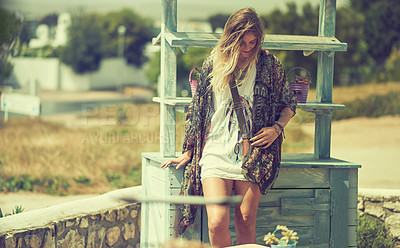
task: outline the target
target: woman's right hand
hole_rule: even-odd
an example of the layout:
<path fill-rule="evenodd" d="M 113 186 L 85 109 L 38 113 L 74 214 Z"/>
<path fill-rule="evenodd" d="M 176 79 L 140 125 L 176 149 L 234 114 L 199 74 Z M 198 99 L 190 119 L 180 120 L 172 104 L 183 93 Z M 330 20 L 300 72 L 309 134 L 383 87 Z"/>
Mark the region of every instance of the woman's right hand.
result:
<path fill-rule="evenodd" d="M 188 150 L 177 158 L 173 158 L 166 161 L 162 164 L 161 163 L 161 168 L 166 168 L 170 165 L 173 164 L 177 164 L 176 169 L 180 169 L 181 167 L 186 165 L 192 158 L 192 154 L 193 150 Z"/>

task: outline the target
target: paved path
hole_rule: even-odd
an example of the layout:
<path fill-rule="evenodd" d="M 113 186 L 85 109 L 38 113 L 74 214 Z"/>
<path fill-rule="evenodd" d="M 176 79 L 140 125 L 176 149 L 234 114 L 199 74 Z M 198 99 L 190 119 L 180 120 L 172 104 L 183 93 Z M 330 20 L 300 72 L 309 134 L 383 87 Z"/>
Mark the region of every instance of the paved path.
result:
<path fill-rule="evenodd" d="M 400 189 L 400 116 L 387 116 L 374 119 L 370 118 L 358 118 L 333 122 L 332 127 L 332 131 L 331 156 L 337 158 L 360 164 L 363 166 L 359 171 L 359 188 L 394 189 Z M 314 131 L 314 126 L 310 124 L 303 127 L 306 132 L 313 135 Z M 306 152 L 313 152 L 311 149 Z"/>

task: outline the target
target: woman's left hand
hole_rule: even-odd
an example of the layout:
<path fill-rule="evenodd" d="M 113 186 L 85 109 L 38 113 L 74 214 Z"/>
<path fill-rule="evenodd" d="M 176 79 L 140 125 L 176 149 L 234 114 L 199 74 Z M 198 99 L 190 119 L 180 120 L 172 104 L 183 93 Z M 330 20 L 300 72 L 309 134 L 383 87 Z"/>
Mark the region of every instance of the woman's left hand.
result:
<path fill-rule="evenodd" d="M 265 127 L 260 129 L 253 138 L 250 139 L 251 145 L 254 146 L 259 146 L 263 149 L 265 149 L 269 147 L 275 140 L 279 135 L 278 134 L 275 128 L 271 126 L 272 127 Z"/>

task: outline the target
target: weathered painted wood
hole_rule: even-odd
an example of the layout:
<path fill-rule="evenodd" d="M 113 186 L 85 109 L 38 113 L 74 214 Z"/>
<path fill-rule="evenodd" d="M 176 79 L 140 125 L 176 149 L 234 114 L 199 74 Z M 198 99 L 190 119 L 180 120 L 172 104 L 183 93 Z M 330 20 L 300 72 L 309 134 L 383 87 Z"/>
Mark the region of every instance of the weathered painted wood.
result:
<path fill-rule="evenodd" d="M 269 232 L 272 232 L 277 225 L 285 225 L 299 233 L 301 240 L 299 244 L 300 247 L 312 244 L 312 247 L 323 247 L 324 244 L 326 248 L 329 241 L 329 224 L 330 214 L 329 204 L 330 198 L 329 189 L 294 189 L 278 190 L 272 189 L 267 195 L 261 197 L 257 217 L 257 222 L 256 227 L 258 240 L 258 244 L 263 244 L 262 237 Z M 235 238 L 233 222 L 231 221 L 230 229 L 233 237 Z M 231 207 L 230 216 L 233 221 L 234 215 L 234 207 Z M 287 212 L 288 208 L 295 211 Z"/>
<path fill-rule="evenodd" d="M 291 197 L 295 195 L 300 198 L 313 198 L 315 194 L 314 193 L 314 189 L 312 188 L 300 189 L 277 189 L 273 187 L 270 192 L 266 195 L 261 195 L 260 200 L 259 206 L 260 208 L 269 207 L 280 207 L 281 205 L 281 198 L 287 198 Z"/>
<path fill-rule="evenodd" d="M 267 196 L 260 199 L 257 227 L 257 240 L 261 245 L 263 236 L 274 229 L 277 224 L 285 224 L 297 231 L 302 238 L 298 247 L 356 247 L 357 209 L 357 171 L 359 165 L 336 159 L 330 158 L 331 128 L 331 117 L 333 109 L 343 109 L 344 105 L 332 103 L 334 52 L 347 51 L 347 44 L 335 39 L 335 22 L 336 0 L 320 0 L 319 30 L 318 37 L 310 36 L 266 35 L 263 47 L 268 49 L 285 50 L 301 50 L 305 55 L 318 50 L 317 87 L 317 100 L 298 105 L 301 110 L 316 113 L 314 154 L 283 154 L 279 178 Z M 214 47 L 222 34 L 177 32 L 176 0 L 162 0 L 163 10 L 161 34 L 153 40 L 153 44 L 162 46 L 161 78 L 162 83 L 160 97 L 153 100 L 161 103 L 161 136 L 160 153 L 143 153 L 143 165 L 150 168 L 144 169 L 142 182 L 145 187 L 153 187 L 145 192 L 161 196 L 178 195 L 180 190 L 180 182 L 182 178 L 182 170 L 176 170 L 173 166 L 167 170 L 158 167 L 167 157 L 179 156 L 180 153 L 175 153 L 175 139 L 176 111 L 186 112 L 192 98 L 176 98 L 176 47 L 185 51 L 189 47 Z M 144 203 L 142 217 L 142 234 L 149 244 L 159 244 L 163 239 L 174 236 L 173 225 L 175 205 L 148 206 Z M 186 237 L 208 241 L 207 218 L 205 210 L 201 207 L 195 224 L 185 232 Z M 156 224 L 165 224 L 166 228 L 154 227 L 152 231 L 148 231 L 143 227 Z M 148 218 L 161 218 L 162 215 L 166 216 L 166 222 L 149 221 Z M 231 231 L 235 230 L 231 224 Z"/>
<path fill-rule="evenodd" d="M 299 188 L 329 188 L 329 170 L 320 168 L 297 168 L 293 167 L 291 168 L 281 168 L 278 178 L 274 185 L 274 189 L 284 189 L 288 188 L 288 189 L 292 188 L 296 189 Z"/>
<path fill-rule="evenodd" d="M 146 153 L 142 155 L 142 191 L 145 197 L 158 199 L 165 199 L 172 196 L 177 197 L 180 191 L 180 183 L 182 179 L 182 170 L 177 170 L 173 167 L 166 169 L 160 167 L 161 163 L 166 159 L 159 153 Z M 176 208 L 175 204 L 163 203 L 151 203 L 145 200 L 142 204 L 142 208 L 143 212 L 141 218 L 141 247 L 158 247 L 176 235 L 173 227 Z M 189 227 L 183 236 L 183 238 L 201 240 L 201 235 L 200 231 L 202 218 L 197 218 L 194 224 Z M 201 214 L 201 207 L 199 211 Z"/>
<path fill-rule="evenodd" d="M 166 34 L 170 32 L 177 32 L 177 0 L 164 0 L 162 3 L 161 43 L 161 71 L 160 75 L 161 79 L 161 90 L 160 94 L 161 98 L 160 115 L 160 151 L 165 156 L 173 156 L 175 153 L 176 147 L 176 109 L 163 103 L 164 98 L 176 98 L 176 48 L 171 47 L 166 38 Z"/>
<path fill-rule="evenodd" d="M 349 169 L 349 197 L 348 195 L 349 203 L 349 210 L 348 223 L 349 227 L 348 240 L 348 246 L 351 247 L 357 247 L 357 231 L 358 209 L 357 207 L 358 203 L 358 170 L 356 169 Z"/>
<path fill-rule="evenodd" d="M 319 159 L 326 159 L 330 158 L 331 142 L 331 133 L 332 111 L 327 112 L 329 113 L 316 113 L 315 118 L 315 124 L 314 147 L 314 156 Z"/>
<path fill-rule="evenodd" d="M 324 52 L 319 52 L 318 55 L 317 81 L 316 88 L 316 102 L 332 104 L 333 75 L 334 67 L 334 52 L 327 54 Z M 322 159 L 330 157 L 331 133 L 331 125 L 332 113 L 331 111 L 327 113 L 316 113 L 315 124 L 315 133 L 314 152 L 316 157 Z M 320 0 L 319 29 L 318 35 L 322 37 L 335 37 L 336 1 L 334 0 Z"/>
<path fill-rule="evenodd" d="M 281 201 L 281 215 L 285 216 L 288 215 L 313 215 L 317 213 L 319 211 L 329 211 L 330 208 L 329 201 L 323 202 L 317 202 L 317 198 L 299 198 L 295 197 L 297 198 L 282 198 Z M 329 195 L 329 190 L 328 193 Z"/>
<path fill-rule="evenodd" d="M 299 103 L 296 107 L 305 111 L 316 113 L 331 113 L 328 111 L 335 110 L 341 110 L 345 108 L 345 105 L 341 104 L 327 103 L 322 103 L 314 101 L 307 101 L 307 103 Z M 164 98 L 163 104 L 169 105 L 175 107 L 175 109 L 179 110 L 183 112 L 187 112 L 187 108 L 190 104 L 193 98 L 189 97 L 178 97 L 174 98 Z M 161 98 L 159 97 L 154 97 L 151 99 L 155 102 L 160 102 L 161 104 Z"/>
<path fill-rule="evenodd" d="M 357 226 L 349 226 L 348 229 L 348 240 L 347 247 L 352 247 L 356 248 L 357 246 Z"/>
<path fill-rule="evenodd" d="M 302 168 L 359 168 L 360 165 L 349 162 L 343 160 L 332 158 L 326 159 L 320 160 L 322 159 L 316 159 L 312 154 L 304 153 L 283 153 L 282 158 L 281 167 L 283 168 L 287 167 Z"/>
<path fill-rule="evenodd" d="M 289 226 L 290 229 L 294 229 L 298 234 L 301 238 L 298 243 L 296 247 L 301 248 L 311 247 L 314 248 L 325 248 L 329 247 L 329 244 L 325 243 L 326 244 L 316 244 L 314 238 L 314 236 L 313 227 L 307 227 Z M 275 227 L 274 225 L 274 227 L 260 228 L 256 235 L 256 243 L 261 245 L 265 245 L 265 243 L 263 239 L 266 234 L 270 232 L 272 233 L 274 231 Z M 236 241 L 236 234 L 232 225 L 230 228 L 231 237 L 235 244 Z"/>
<path fill-rule="evenodd" d="M 307 101 L 307 103 L 301 103 L 297 105 L 299 109 L 304 110 L 302 111 L 310 112 L 321 115 L 325 115 L 330 114 L 331 111 L 334 110 L 341 110 L 345 109 L 345 105 L 341 104 L 327 103 L 322 103 L 311 101 Z"/>
<path fill-rule="evenodd" d="M 331 206 L 332 210 L 331 221 L 331 246 L 335 248 L 336 247 L 346 247 L 348 243 L 348 220 L 349 198 L 349 169 L 336 169 L 331 171 L 331 176 L 330 180 L 331 186 Z"/>
<path fill-rule="evenodd" d="M 192 98 L 190 97 L 177 97 L 175 98 L 168 98 L 164 99 L 163 103 L 167 105 L 172 106 L 179 112 L 185 113 L 188 111 L 188 107 L 192 101 Z M 151 99 L 155 102 L 157 102 L 161 103 L 161 98 L 159 97 L 154 97 Z"/>
<path fill-rule="evenodd" d="M 187 204 L 196 205 L 217 204 L 221 205 L 238 204 L 242 202 L 242 196 L 236 195 L 229 197 L 214 197 L 192 196 L 180 196 L 178 191 L 175 191 L 173 194 L 166 196 L 163 194 L 158 194 L 140 195 L 136 195 L 126 196 L 119 198 L 120 200 L 131 203 L 135 203 L 139 202 L 144 203 L 144 202 L 153 203 L 170 203 L 174 205 Z"/>
<path fill-rule="evenodd" d="M 142 204 L 141 207 L 141 223 L 142 227 L 140 232 L 140 236 L 141 244 L 148 246 L 150 244 L 146 243 L 149 241 L 150 234 L 149 236 L 150 229 L 148 223 L 150 220 L 150 216 L 149 205 L 147 204 Z M 149 182 L 145 180 L 144 180 L 147 176 L 147 171 L 142 169 L 142 190 L 145 194 L 146 190 L 149 186 Z M 144 166 L 149 163 L 150 163 L 150 159 L 142 156 L 142 166 Z"/>
<path fill-rule="evenodd" d="M 356 228 L 356 210 L 353 199 L 358 199 L 354 195 L 357 184 L 357 171 L 358 165 L 341 160 L 332 158 L 325 160 L 315 159 L 313 154 L 291 154 L 284 153 L 282 159 L 282 166 L 279 177 L 275 185 L 267 195 L 261 196 L 257 218 L 257 236 L 259 240 L 259 244 L 263 244 L 262 236 L 271 231 L 279 224 L 287 225 L 299 232 L 302 238 L 301 247 L 328 247 L 333 234 L 329 230 L 338 218 L 342 223 L 342 231 L 347 232 L 348 237 L 344 242 L 348 242 L 350 247 L 357 243 L 353 233 Z M 173 167 L 166 169 L 160 169 L 160 164 L 165 160 L 160 153 L 142 153 L 144 163 L 147 167 L 144 174 L 150 174 L 156 184 L 148 185 L 148 180 L 142 179 L 144 186 L 153 188 L 158 191 L 164 187 L 170 187 L 168 194 L 173 195 L 178 195 L 180 190 L 180 181 L 182 177 L 182 170 L 177 170 Z M 199 209 L 197 221 L 185 234 L 189 238 L 208 240 L 207 217 L 204 209 Z M 166 224 L 168 230 L 163 232 L 173 236 L 174 234 L 173 226 L 174 220 L 175 206 L 167 205 L 169 223 Z M 152 213 L 165 211 L 161 206 L 152 210 Z M 337 182 L 342 182 L 347 190 L 343 191 L 338 186 L 344 186 Z M 165 186 L 159 186 L 164 176 Z M 281 211 L 288 207 L 291 215 L 287 215 L 288 211 Z M 233 222 L 233 207 L 230 214 Z M 332 211 L 332 223 L 329 215 Z M 234 228 L 232 221 L 231 228 L 232 233 Z M 342 200 L 347 197 L 347 202 Z M 304 168 L 308 162 L 308 168 Z M 346 236 L 340 236 L 341 240 Z M 180 152 L 174 155 L 179 156 Z M 338 210 L 338 206 L 343 208 Z M 334 244 L 337 239 L 333 239 Z M 160 194 L 158 192 L 152 194 Z M 168 175 L 163 174 L 168 172 Z"/>
<path fill-rule="evenodd" d="M 316 86 L 316 101 L 322 103 L 332 103 L 333 76 L 334 68 L 334 57 L 330 57 L 323 52 L 319 52 L 318 55 L 317 81 Z"/>
<path fill-rule="evenodd" d="M 324 159 L 316 159 L 313 154 L 307 153 L 283 153 L 282 156 L 281 166 L 281 170 L 288 168 L 300 169 L 307 168 L 316 169 L 321 168 L 325 169 L 332 168 L 344 169 L 345 168 L 356 169 L 361 167 L 361 165 L 353 163 L 339 159 L 334 158 Z M 146 158 L 161 164 L 165 159 L 160 152 L 146 152 L 142 153 L 142 157 Z M 317 171 L 310 170 L 309 174 L 317 173 Z M 182 153 L 176 152 L 174 157 L 177 157 Z M 357 174 L 354 174 L 355 178 L 352 182 L 357 179 Z M 292 180 L 297 178 L 300 176 L 295 176 Z M 174 165 L 171 166 L 174 167 Z M 179 172 L 176 173 L 179 174 Z"/>
<path fill-rule="evenodd" d="M 353 168 L 349 170 L 349 187 L 352 188 L 357 188 L 358 190 L 358 170 Z M 358 167 L 361 168 L 361 165 Z M 357 200 L 358 199 L 354 200 L 357 201 Z"/>
<path fill-rule="evenodd" d="M 340 42 L 337 38 L 333 37 L 305 36 L 303 35 L 279 35 L 267 34 L 264 38 L 264 42 L 262 47 L 266 49 L 277 50 L 324 51 L 347 51 L 347 44 Z M 167 34 L 166 33 L 167 42 L 173 47 L 200 47 L 211 48 L 215 47 L 222 34 L 220 33 L 210 33 L 188 32 L 172 32 Z M 160 45 L 161 36 L 153 39 L 153 45 Z"/>
<path fill-rule="evenodd" d="M 168 239 L 167 231 L 168 223 L 167 224 L 168 218 L 161 215 L 165 214 L 166 204 L 153 204 L 143 203 L 141 206 L 142 210 L 141 221 L 141 247 L 157 247 Z M 143 194 L 147 195 L 154 194 L 154 186 L 162 187 L 163 180 L 152 180 L 151 175 L 146 168 L 150 164 L 155 162 L 149 159 L 143 158 L 144 169 L 142 171 L 142 186 Z M 165 192 L 166 188 L 162 188 L 161 192 Z"/>
<path fill-rule="evenodd" d="M 315 204 L 318 205 L 328 205 L 327 211 L 324 211 L 320 210 L 315 212 L 314 219 L 314 244 L 328 244 L 330 241 L 330 230 L 329 226 L 330 222 L 330 214 L 331 210 L 330 197 L 330 190 L 322 189 L 315 189 Z"/>
<path fill-rule="evenodd" d="M 336 10 L 336 0 L 320 0 L 320 4 L 319 23 L 319 30 L 318 34 L 319 36 L 330 37 L 335 37 L 335 32 Z"/>
<path fill-rule="evenodd" d="M 314 223 L 313 216 L 309 215 L 300 215 L 296 216 L 290 215 L 281 215 L 281 207 L 260 207 L 257 214 L 257 225 L 256 229 L 265 228 L 274 228 L 278 225 L 285 225 L 291 227 L 291 226 L 304 227 L 313 227 Z M 234 211 L 235 210 L 231 209 L 231 221 L 234 217 Z M 231 225 L 233 226 L 233 221 Z"/>

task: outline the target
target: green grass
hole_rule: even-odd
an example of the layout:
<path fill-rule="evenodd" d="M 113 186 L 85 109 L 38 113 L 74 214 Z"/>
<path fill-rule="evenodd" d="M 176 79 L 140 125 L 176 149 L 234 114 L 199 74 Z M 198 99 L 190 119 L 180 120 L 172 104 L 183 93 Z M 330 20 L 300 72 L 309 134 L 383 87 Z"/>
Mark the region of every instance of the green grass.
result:
<path fill-rule="evenodd" d="M 21 191 L 42 192 L 53 195 L 65 195 L 66 191 L 70 185 L 67 179 L 61 176 L 57 176 L 53 177 L 45 176 L 41 178 L 34 178 L 26 174 L 18 176 L 4 176 L 4 175 L 0 177 L 0 192 L 14 192 Z"/>
<path fill-rule="evenodd" d="M 74 178 L 74 181 L 81 184 L 88 186 L 94 185 L 93 184 L 86 176 L 82 175 L 81 174 L 78 178 Z"/>
<path fill-rule="evenodd" d="M 0 209 L 0 218 L 6 217 L 8 216 L 17 214 L 22 213 L 25 209 L 20 205 L 15 206 L 12 210 L 12 213 L 9 213 L 3 214 L 1 207 Z"/>
<path fill-rule="evenodd" d="M 394 243 L 392 238 L 386 229 L 381 221 L 368 215 L 358 216 L 357 242 L 359 248 L 390 248 L 394 247 Z"/>

